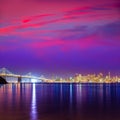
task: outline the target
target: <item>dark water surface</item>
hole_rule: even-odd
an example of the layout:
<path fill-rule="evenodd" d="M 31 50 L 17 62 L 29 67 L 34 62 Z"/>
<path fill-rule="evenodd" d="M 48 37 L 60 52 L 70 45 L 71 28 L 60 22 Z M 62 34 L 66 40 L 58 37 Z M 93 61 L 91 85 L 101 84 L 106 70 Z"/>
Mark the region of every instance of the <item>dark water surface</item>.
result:
<path fill-rule="evenodd" d="M 0 85 L 0 120 L 120 120 L 120 84 L 8 84 L 6 85 Z"/>

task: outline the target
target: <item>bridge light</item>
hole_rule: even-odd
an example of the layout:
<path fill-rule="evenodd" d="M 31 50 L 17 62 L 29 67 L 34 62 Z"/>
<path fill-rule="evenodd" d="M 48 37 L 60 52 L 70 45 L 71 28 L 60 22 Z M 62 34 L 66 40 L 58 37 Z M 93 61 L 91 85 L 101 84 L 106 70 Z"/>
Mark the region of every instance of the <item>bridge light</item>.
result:
<path fill-rule="evenodd" d="M 32 84 L 33 83 L 37 82 L 37 79 L 31 79 Z"/>

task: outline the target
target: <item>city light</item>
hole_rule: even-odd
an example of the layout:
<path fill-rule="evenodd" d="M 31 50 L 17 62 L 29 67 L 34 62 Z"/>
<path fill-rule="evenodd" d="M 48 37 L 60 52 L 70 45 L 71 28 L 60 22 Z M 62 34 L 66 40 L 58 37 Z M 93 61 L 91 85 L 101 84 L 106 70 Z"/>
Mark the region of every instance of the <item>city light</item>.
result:
<path fill-rule="evenodd" d="M 31 79 L 32 84 L 33 83 L 37 82 L 37 80 L 35 79 Z"/>
<path fill-rule="evenodd" d="M 2 69 L 4 68 L 0 69 L 0 76 L 4 78 L 5 78 L 8 83 L 20 83 L 18 82 L 29 83 L 27 82 L 32 83 L 37 83 L 41 82 L 52 83 L 115 83 L 120 82 L 120 76 L 111 76 L 110 71 L 107 75 L 103 75 L 103 73 L 95 74 L 81 75 L 83 74 L 75 74 L 74 76 L 66 78 L 52 77 L 52 79 L 43 77 L 40 77 L 32 76 L 32 74 L 28 75 L 29 74 L 25 75 L 17 75 L 12 73 L 8 70 L 6 68 Z"/>

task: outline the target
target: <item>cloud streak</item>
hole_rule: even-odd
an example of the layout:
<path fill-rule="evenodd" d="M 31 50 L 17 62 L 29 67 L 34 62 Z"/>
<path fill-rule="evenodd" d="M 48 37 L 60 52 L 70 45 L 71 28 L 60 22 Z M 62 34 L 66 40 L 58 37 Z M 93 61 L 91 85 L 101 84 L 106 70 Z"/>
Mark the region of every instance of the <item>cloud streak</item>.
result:
<path fill-rule="evenodd" d="M 59 68 L 59 70 L 64 70 L 69 71 L 71 68 L 71 71 L 74 70 L 74 72 L 84 71 L 88 71 L 92 69 L 92 71 L 108 71 L 110 68 L 118 71 L 119 66 L 117 61 L 119 61 L 120 41 L 120 25 L 119 2 L 116 0 L 115 1 L 111 0 L 109 2 L 106 0 L 101 0 L 98 4 L 98 2 L 86 0 L 85 1 L 75 1 L 71 0 L 71 2 L 65 1 L 58 1 L 46 2 L 35 1 L 31 0 L 30 2 L 26 1 L 16 2 L 12 0 L 11 3 L 8 0 L 7 2 L 3 1 L 0 5 L 1 9 L 0 32 L 0 55 L 4 56 L 3 58 L 6 59 L 4 53 L 7 55 L 14 61 L 18 58 L 25 58 L 26 62 L 29 59 L 33 58 L 31 62 L 32 66 L 36 65 L 41 64 L 39 61 L 42 61 L 42 69 L 50 69 L 49 66 L 56 66 L 55 71 Z M 107 63 L 108 67 L 99 68 Z M 24 51 L 26 51 L 26 56 L 23 56 Z M 6 63 L 3 59 L 3 64 L 7 64 Z M 62 67 L 63 63 L 66 68 Z M 114 55 L 113 59 L 111 55 Z M 10 64 L 8 61 L 8 67 Z M 97 69 L 100 68 L 100 70 Z"/>

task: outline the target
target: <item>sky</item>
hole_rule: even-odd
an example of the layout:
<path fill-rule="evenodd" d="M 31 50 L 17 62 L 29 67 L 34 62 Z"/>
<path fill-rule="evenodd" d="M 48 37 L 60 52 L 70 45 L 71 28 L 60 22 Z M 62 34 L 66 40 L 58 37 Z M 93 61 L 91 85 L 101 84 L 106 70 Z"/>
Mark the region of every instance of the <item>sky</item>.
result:
<path fill-rule="evenodd" d="M 72 76 L 76 73 L 87 74 L 97 73 L 101 72 L 105 74 L 109 72 L 114 75 L 120 75 L 120 0 L 0 0 L 0 68 L 5 67 L 14 73 L 25 74 L 31 71 L 33 74 L 40 75 L 42 74 L 46 76 L 52 75 L 59 76 Z"/>

